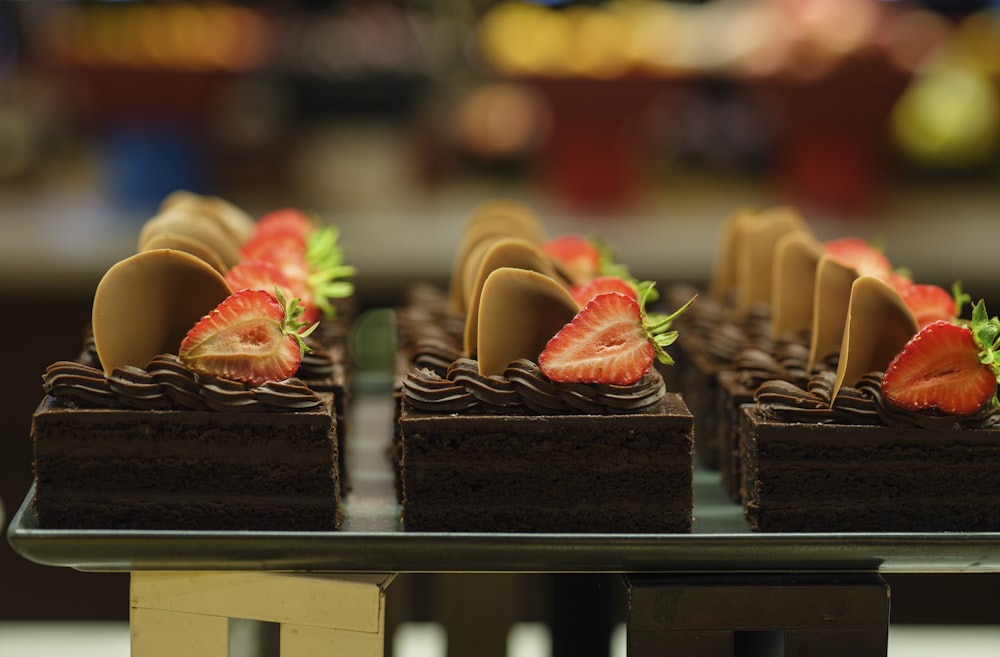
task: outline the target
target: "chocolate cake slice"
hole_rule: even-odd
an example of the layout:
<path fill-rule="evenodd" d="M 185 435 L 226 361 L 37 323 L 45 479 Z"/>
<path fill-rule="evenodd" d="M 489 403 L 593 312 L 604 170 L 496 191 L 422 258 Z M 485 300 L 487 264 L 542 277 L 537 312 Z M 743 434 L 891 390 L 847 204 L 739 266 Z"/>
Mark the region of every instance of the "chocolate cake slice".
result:
<path fill-rule="evenodd" d="M 691 305 L 692 298 L 671 314 L 645 312 L 654 283 L 635 281 L 596 244 L 579 235 L 548 240 L 530 211 L 493 204 L 473 214 L 460 242 L 446 305 L 425 289 L 398 312 L 397 424 L 391 457 L 398 480 L 403 526 L 406 531 L 611 533 L 684 532 L 691 531 L 694 419 L 680 395 L 669 393 L 654 363 L 672 363 L 664 348 L 677 339 L 671 323 Z"/>
<path fill-rule="evenodd" d="M 630 414 L 578 415 L 517 413 L 508 415 L 436 413 L 415 410 L 404 405 L 400 417 L 402 440 L 403 524 L 407 531 L 636 533 L 679 533 L 691 530 L 693 418 L 678 394 L 667 394 L 661 403 L 646 412 Z"/>
<path fill-rule="evenodd" d="M 869 424 L 841 424 L 779 421 L 765 417 L 754 404 L 741 406 L 742 452 L 746 514 L 754 530 L 765 532 L 895 532 L 1000 531 L 1000 429 L 982 429 L 899 427 Z"/>
<path fill-rule="evenodd" d="M 267 530 L 331 530 L 339 528 L 341 521 L 337 436 L 331 395 L 314 393 L 300 383 L 287 382 L 275 394 L 317 402 L 304 408 L 281 408 L 253 402 L 253 392 L 237 393 L 230 389 L 224 394 L 235 399 L 229 411 L 209 408 L 168 408 L 91 407 L 62 403 L 54 394 L 44 397 L 32 418 L 36 491 L 33 505 L 40 525 L 45 528 Z M 164 406 L 151 397 L 143 403 Z M 83 371 L 83 366 L 64 364 Z"/>
<path fill-rule="evenodd" d="M 222 200 L 179 191 L 165 198 L 157 214 L 142 225 L 136 253 L 112 265 L 101 279 L 94 294 L 88 342 L 77 361 L 56 361 L 43 374 L 45 396 L 32 417 L 35 479 L 34 507 L 41 527 L 245 530 L 329 530 L 341 527 L 342 458 L 350 384 L 345 337 L 350 319 L 343 311 L 353 308 L 353 267 L 344 264 L 336 229 L 294 208 L 277 209 L 257 219 Z"/>

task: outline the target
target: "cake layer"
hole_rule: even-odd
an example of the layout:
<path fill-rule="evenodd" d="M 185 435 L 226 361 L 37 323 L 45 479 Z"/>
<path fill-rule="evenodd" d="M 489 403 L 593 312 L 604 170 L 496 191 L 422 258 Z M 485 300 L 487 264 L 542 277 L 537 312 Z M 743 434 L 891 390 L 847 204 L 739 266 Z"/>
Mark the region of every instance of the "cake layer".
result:
<path fill-rule="evenodd" d="M 480 507 L 436 505 L 426 507 L 411 502 L 404 519 L 408 531 L 441 532 L 454 532 L 459 525 L 467 532 L 562 533 L 587 534 L 601 533 L 616 534 L 665 533 L 687 533 L 691 530 L 690 512 L 685 520 L 679 517 L 683 512 L 676 510 L 649 511 L 644 504 L 628 510 L 612 504 L 604 508 L 568 508 L 489 506 Z"/>
<path fill-rule="evenodd" d="M 323 395 L 325 404 L 316 410 L 277 412 L 232 412 L 71 408 L 59 406 L 51 395 L 43 399 L 32 420 L 36 484 L 35 509 L 42 527 L 185 529 L 303 529 L 330 530 L 339 527 L 342 513 L 340 505 L 337 437 L 331 395 Z"/>
<path fill-rule="evenodd" d="M 694 417 L 696 439 L 695 454 L 701 464 L 710 469 L 716 470 L 719 466 L 719 453 L 717 419 L 715 413 L 718 382 L 717 375 L 722 366 L 714 362 L 703 353 L 691 347 L 683 348 L 678 350 L 683 354 L 684 366 L 680 373 L 680 389 Z"/>
<path fill-rule="evenodd" d="M 753 401 L 753 389 L 748 388 L 740 382 L 738 373 L 733 371 L 722 371 L 717 374 L 715 422 L 716 426 L 718 457 L 718 468 L 723 489 L 729 497 L 735 501 L 740 501 L 741 475 L 739 444 L 739 409 L 741 405 Z"/>
<path fill-rule="evenodd" d="M 401 410 L 403 513 L 404 528 L 413 531 L 611 532 L 687 532 L 691 528 L 693 418 L 678 395 L 668 394 L 664 403 L 648 413 L 613 415 L 462 415 L 424 413 L 405 407 Z"/>
<path fill-rule="evenodd" d="M 873 425 L 778 422 L 763 417 L 751 403 L 741 407 L 740 446 L 746 514 L 754 530 L 770 532 L 883 532 L 1000 531 L 1000 429 L 953 429 L 941 430 Z"/>
<path fill-rule="evenodd" d="M 341 493 L 346 495 L 351 489 L 350 473 L 347 466 L 349 443 L 348 409 L 351 401 L 351 361 L 347 353 L 346 338 L 350 324 L 349 318 L 357 314 L 353 311 L 346 313 L 351 307 L 347 304 L 338 304 L 338 320 L 330 322 L 320 322 L 317 340 L 322 346 L 322 356 L 328 360 L 329 367 L 321 367 L 322 360 L 314 354 L 307 353 L 303 355 L 303 361 L 315 366 L 314 378 L 302 378 L 303 370 L 298 374 L 313 391 L 326 392 L 333 394 L 333 408 L 336 424 Z"/>
<path fill-rule="evenodd" d="M 114 493 L 98 494 L 85 490 L 62 489 L 48 492 L 43 501 L 46 528 L 127 529 L 154 529 L 254 531 L 278 530 L 285 531 L 333 530 L 340 526 L 342 512 L 332 509 L 329 495 L 306 496 L 255 496 L 251 494 L 222 495 L 218 494 L 168 495 L 157 492 L 145 495 L 130 492 L 124 495 Z"/>

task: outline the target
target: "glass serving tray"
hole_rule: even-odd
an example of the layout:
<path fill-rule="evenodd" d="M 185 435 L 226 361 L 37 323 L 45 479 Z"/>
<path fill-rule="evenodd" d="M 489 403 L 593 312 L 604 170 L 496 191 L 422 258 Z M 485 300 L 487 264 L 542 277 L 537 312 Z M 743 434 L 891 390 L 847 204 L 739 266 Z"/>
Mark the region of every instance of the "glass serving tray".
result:
<path fill-rule="evenodd" d="M 695 469 L 695 523 L 691 534 L 556 534 L 418 533 L 402 531 L 391 473 L 385 454 L 391 436 L 392 408 L 388 395 L 361 394 L 352 400 L 351 474 L 354 488 L 345 502 L 346 520 L 341 532 L 206 531 L 41 529 L 31 509 L 32 488 L 8 525 L 7 540 L 22 557 L 41 564 L 97 571 L 173 570 L 234 570 L 372 572 L 709 572 L 761 571 L 790 572 L 820 570 L 906 572 L 1000 571 L 1000 533 L 811 533 L 765 534 L 751 532 L 740 507 L 724 494 L 716 472 Z"/>

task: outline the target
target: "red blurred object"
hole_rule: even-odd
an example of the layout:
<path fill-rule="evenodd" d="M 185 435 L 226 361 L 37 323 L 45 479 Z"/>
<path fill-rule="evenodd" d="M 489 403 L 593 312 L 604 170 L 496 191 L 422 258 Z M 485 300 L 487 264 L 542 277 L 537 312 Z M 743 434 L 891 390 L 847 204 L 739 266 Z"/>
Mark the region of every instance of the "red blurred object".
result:
<path fill-rule="evenodd" d="M 908 83 L 910 74 L 895 67 L 883 58 L 875 55 L 858 55 L 843 60 L 830 72 L 819 78 L 803 80 L 777 77 L 762 81 L 757 87 L 774 105 L 780 132 L 775 164 L 776 182 L 781 192 L 793 202 L 849 216 L 863 214 L 876 204 L 883 192 L 890 162 L 889 118 L 893 107 Z"/>
<path fill-rule="evenodd" d="M 112 67 L 76 68 L 64 73 L 64 86 L 75 102 L 76 108 L 87 118 L 99 124 L 114 125 L 124 122 L 159 121 L 199 125 L 215 106 L 223 84 L 233 74 L 218 71 L 147 70 Z"/>
<path fill-rule="evenodd" d="M 673 86 L 670 80 L 646 78 L 628 78 L 609 80 L 578 78 L 536 79 L 532 81 L 549 105 L 551 116 L 550 136 L 540 155 L 540 174 L 543 185 L 581 211 L 597 213 L 610 212 L 626 207 L 645 183 L 649 140 L 649 113 L 654 109 L 663 109 L 673 102 Z"/>

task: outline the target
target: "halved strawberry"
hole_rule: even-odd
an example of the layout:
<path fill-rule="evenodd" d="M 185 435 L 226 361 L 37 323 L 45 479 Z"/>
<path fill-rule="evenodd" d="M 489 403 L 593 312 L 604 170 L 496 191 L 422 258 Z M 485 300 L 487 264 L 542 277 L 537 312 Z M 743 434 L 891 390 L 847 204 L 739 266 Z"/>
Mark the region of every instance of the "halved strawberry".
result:
<path fill-rule="evenodd" d="M 894 270 L 882 279 L 895 290 L 900 293 L 907 288 L 914 284 L 913 280 L 909 274 L 903 271 Z"/>
<path fill-rule="evenodd" d="M 615 276 L 598 276 L 589 282 L 571 287 L 571 294 L 581 308 L 597 295 L 608 292 L 619 292 L 638 301 L 638 291 L 634 285 L 622 278 Z"/>
<path fill-rule="evenodd" d="M 856 269 L 860 275 L 870 275 L 884 279 L 890 276 L 892 272 L 891 264 L 883 252 L 863 239 L 855 237 L 845 237 L 823 242 L 824 252 L 842 265 Z"/>
<path fill-rule="evenodd" d="M 984 305 L 981 301 L 974 310 L 971 328 L 943 320 L 932 322 L 917 333 L 890 363 L 884 374 L 881 385 L 883 397 L 890 404 L 911 411 L 934 409 L 949 415 L 966 415 L 974 413 L 992 400 L 996 403 L 998 368 L 995 355 L 1000 337 L 1000 322 L 995 318 L 987 319 Z"/>
<path fill-rule="evenodd" d="M 576 235 L 566 235 L 551 239 L 542 245 L 543 252 L 551 258 L 560 268 L 573 285 L 582 284 L 591 280 L 600 273 L 601 253 L 597 246 L 584 236 Z"/>
<path fill-rule="evenodd" d="M 274 263 L 263 260 L 243 260 L 228 270 L 225 275 L 226 281 L 234 292 L 246 289 L 257 289 L 271 292 L 277 286 L 287 298 L 293 298 L 297 296 L 293 290 L 291 282 L 282 270 Z"/>
<path fill-rule="evenodd" d="M 296 236 L 301 240 L 303 244 L 313 229 L 313 222 L 303 211 L 293 208 L 282 208 L 270 212 L 259 218 L 255 225 L 254 236 L 275 236 L 279 235 Z"/>
<path fill-rule="evenodd" d="M 952 321 L 957 315 L 957 309 L 954 297 L 946 290 L 938 286 L 929 284 L 913 284 L 901 290 L 900 295 L 913 314 L 920 328 L 938 320 Z"/>
<path fill-rule="evenodd" d="M 300 321 L 301 309 L 295 300 L 288 304 L 279 290 L 274 294 L 261 290 L 246 289 L 233 293 L 206 315 L 188 332 L 181 344 L 178 352 L 181 362 L 196 372 L 244 382 L 256 386 L 268 381 L 280 381 L 293 376 L 298 369 L 304 351 L 309 350 L 303 339 L 315 328 L 316 323 L 309 327 Z"/>
<path fill-rule="evenodd" d="M 693 304 L 694 298 L 669 316 L 645 314 L 645 304 L 652 286 L 648 285 L 638 302 L 632 297 L 616 292 L 601 293 L 584 306 L 571 322 L 564 326 L 547 344 L 538 359 L 540 369 L 549 379 L 559 382 L 603 383 L 623 385 L 635 384 L 651 367 L 655 358 L 668 365 L 674 362 L 664 349 L 676 340 L 678 332 L 669 330 L 671 322 Z"/>
<path fill-rule="evenodd" d="M 321 311 L 316 302 L 312 285 L 310 279 L 311 273 L 303 251 L 293 247 L 280 240 L 272 246 L 262 241 L 253 259 L 242 261 L 227 273 L 227 281 L 232 278 L 231 273 L 247 263 L 261 263 L 279 273 L 276 282 L 288 298 L 298 298 L 303 310 L 303 321 L 311 323 L 317 321 L 321 315 Z M 264 268 L 254 264 L 255 271 L 248 272 L 247 279 L 255 274 L 262 279 L 265 275 Z M 260 285 L 258 280 L 258 284 L 244 285 L 271 292 L 275 285 Z M 230 281 L 230 286 L 234 291 L 241 289 Z M 238 284 L 242 273 L 238 271 L 235 275 Z"/>
<path fill-rule="evenodd" d="M 243 259 L 250 260 L 268 259 L 268 254 L 277 251 L 291 251 L 305 254 L 306 248 L 306 240 L 304 236 L 299 236 L 295 234 L 277 232 L 270 234 L 266 233 L 256 234 L 241 246 L 241 255 Z"/>

